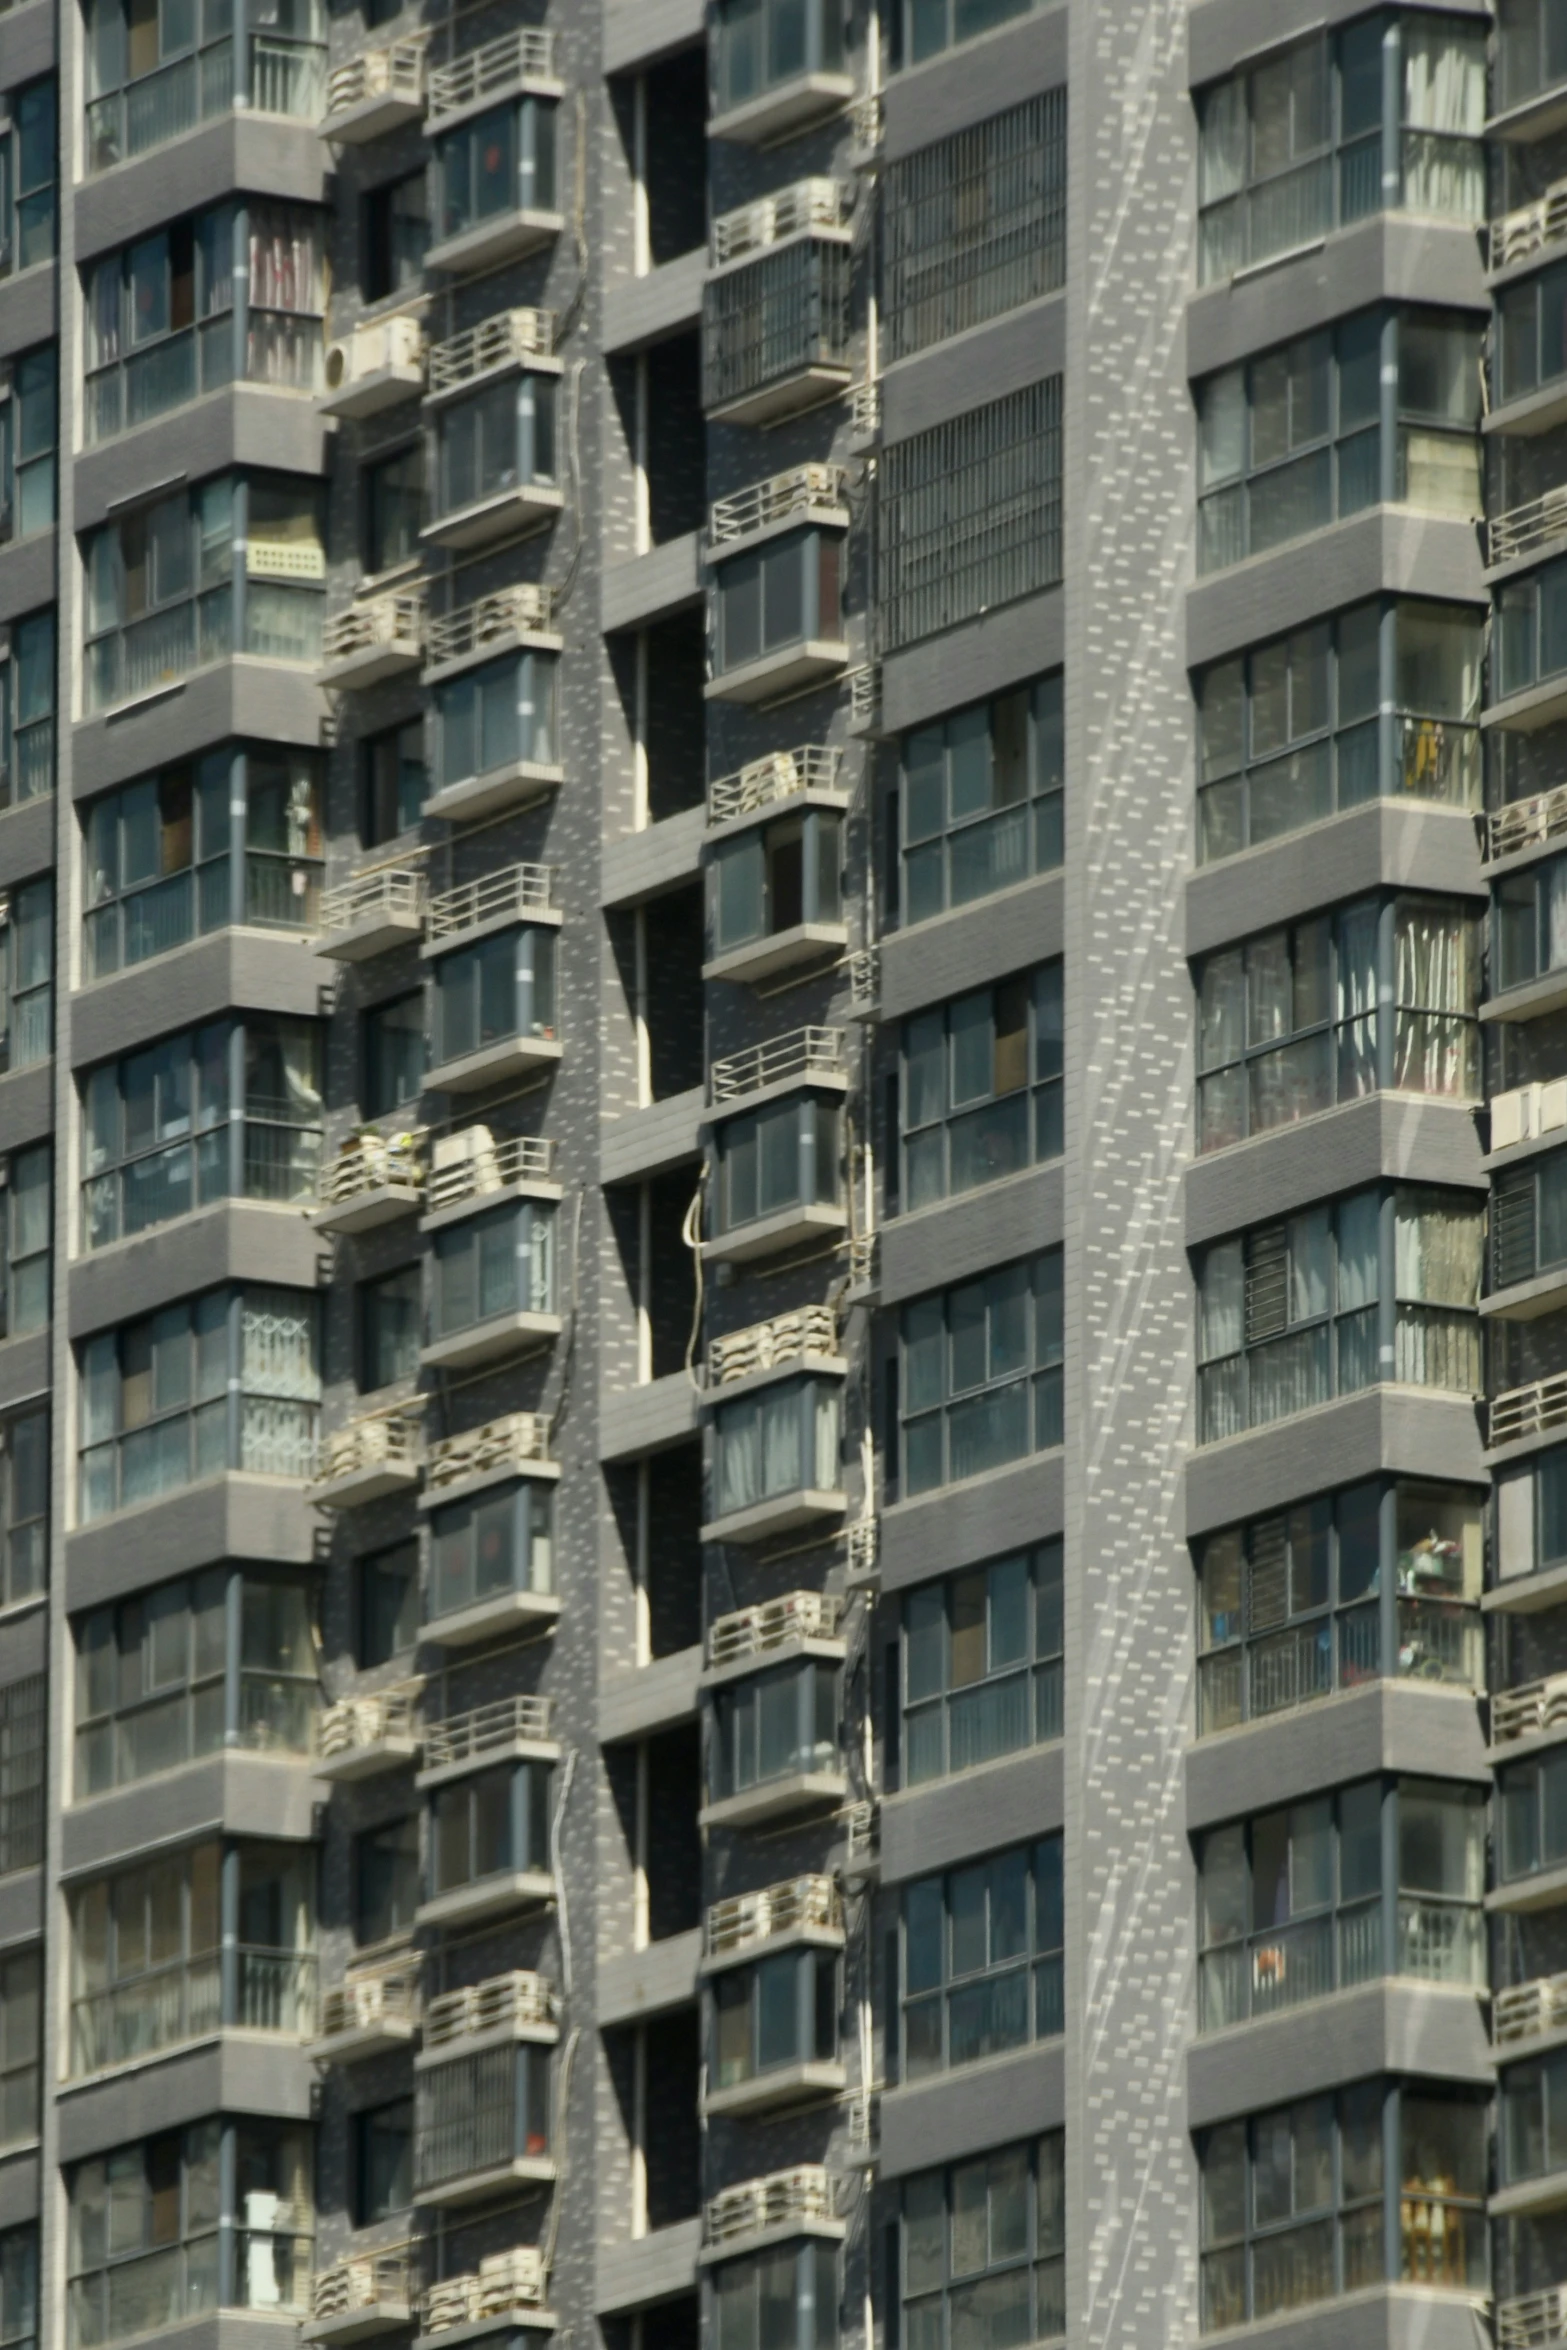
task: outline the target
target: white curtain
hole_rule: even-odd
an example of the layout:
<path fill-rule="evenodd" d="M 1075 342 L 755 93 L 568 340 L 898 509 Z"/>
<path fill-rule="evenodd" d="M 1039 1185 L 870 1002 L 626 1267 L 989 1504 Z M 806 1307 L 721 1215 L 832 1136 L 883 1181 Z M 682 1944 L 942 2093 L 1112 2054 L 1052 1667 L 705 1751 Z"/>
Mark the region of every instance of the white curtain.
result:
<path fill-rule="evenodd" d="M 1482 1211 L 1461 1201 L 1401 1190 L 1396 1201 L 1396 1249 L 1397 1293 L 1400 1300 L 1473 1309 L 1478 1306 L 1482 1243 Z"/>
<path fill-rule="evenodd" d="M 1485 204 L 1483 159 L 1479 141 L 1485 117 L 1485 55 L 1483 38 L 1458 35 L 1439 26 L 1422 26 L 1406 21 L 1402 30 L 1404 61 L 1404 175 L 1406 204 L 1411 210 L 1442 213 L 1477 220 L 1484 217 Z"/>

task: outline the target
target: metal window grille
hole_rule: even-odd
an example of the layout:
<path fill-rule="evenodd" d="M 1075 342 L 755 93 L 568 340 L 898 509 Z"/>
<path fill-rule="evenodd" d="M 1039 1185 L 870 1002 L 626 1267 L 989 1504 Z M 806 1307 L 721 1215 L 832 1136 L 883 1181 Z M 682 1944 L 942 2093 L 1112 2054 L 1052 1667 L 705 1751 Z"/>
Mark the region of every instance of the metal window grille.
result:
<path fill-rule="evenodd" d="M 848 365 L 851 249 L 843 242 L 804 238 L 709 283 L 704 290 L 703 405 L 711 410 L 811 367 Z"/>
<path fill-rule="evenodd" d="M 1060 581 L 1061 573 L 1061 379 L 1057 375 L 889 447 L 882 459 L 878 564 L 883 652 L 893 651 L 989 609 Z"/>
<path fill-rule="evenodd" d="M 1066 211 L 1066 90 L 1054 89 L 896 162 L 886 170 L 882 264 L 886 358 L 894 361 L 1056 289 L 1064 282 Z"/>
<path fill-rule="evenodd" d="M 37 1863 L 42 1859 L 44 1808 L 44 1755 L 46 1724 L 46 1677 L 39 1673 L 0 1690 L 0 1874 Z"/>

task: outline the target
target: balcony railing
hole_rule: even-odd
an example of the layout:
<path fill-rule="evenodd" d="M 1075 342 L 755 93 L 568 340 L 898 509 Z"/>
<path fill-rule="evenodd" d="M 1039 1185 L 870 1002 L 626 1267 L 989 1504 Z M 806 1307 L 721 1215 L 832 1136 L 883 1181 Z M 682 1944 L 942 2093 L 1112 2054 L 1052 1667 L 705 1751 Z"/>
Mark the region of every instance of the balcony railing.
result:
<path fill-rule="evenodd" d="M 555 616 L 554 589 L 546 583 L 515 583 L 445 615 L 430 618 L 427 628 L 426 658 L 430 668 L 480 656 L 490 645 L 502 646 L 522 634 L 550 634 Z"/>
<path fill-rule="evenodd" d="M 838 508 L 845 502 L 845 468 L 830 463 L 812 462 L 791 469 L 716 501 L 710 509 L 709 540 L 714 548 L 745 537 L 762 528 L 806 516 L 815 510 Z"/>
<path fill-rule="evenodd" d="M 832 2221 L 836 2218 L 833 2180 L 823 2165 L 800 2165 L 730 2187 L 704 2204 L 702 2228 L 703 2242 L 707 2247 L 727 2246 L 765 2230 Z"/>
<path fill-rule="evenodd" d="M 432 394 L 449 392 L 480 376 L 553 353 L 557 314 L 546 309 L 516 308 L 490 316 L 464 332 L 428 348 L 428 390 Z"/>
<path fill-rule="evenodd" d="M 704 1945 L 707 1958 L 730 1955 L 775 1936 L 812 1929 L 841 1933 L 844 1925 L 841 1899 L 835 1878 L 812 1873 L 715 1903 L 706 1912 Z"/>
<path fill-rule="evenodd" d="M 1559 2285 L 1496 2303 L 1495 2327 L 1498 2350 L 1547 2350 L 1547 2346 L 1567 2343 L 1567 2285 Z"/>
<path fill-rule="evenodd" d="M 708 1384 L 722 1385 L 809 1355 L 831 1357 L 837 1352 L 837 1316 L 830 1305 L 812 1305 L 797 1308 L 710 1341 L 707 1362 Z"/>
<path fill-rule="evenodd" d="M 835 230 L 843 225 L 854 206 L 854 187 L 827 177 L 810 177 L 714 219 L 710 234 L 710 256 L 714 267 L 733 262 L 806 230 Z"/>
<path fill-rule="evenodd" d="M 367 52 L 333 69 L 327 81 L 326 120 L 348 112 L 375 98 L 393 98 L 415 107 L 423 105 L 428 33 L 420 33 Z"/>
<path fill-rule="evenodd" d="M 424 1769 L 477 1762 L 487 1755 L 509 1749 L 522 1742 L 547 1743 L 551 1739 L 552 1699 L 541 1695 L 515 1695 L 425 1726 Z"/>
<path fill-rule="evenodd" d="M 1492 1693 L 1491 1743 L 1501 1745 L 1567 1725 L 1567 1673 L 1559 1673 L 1513 1689 Z"/>
<path fill-rule="evenodd" d="M 711 781 L 708 788 L 707 822 L 714 826 L 809 790 L 838 791 L 843 752 L 823 746 L 802 746 L 794 750 L 770 754 L 729 775 Z"/>
<path fill-rule="evenodd" d="M 1520 264 L 1546 248 L 1567 239 L 1567 179 L 1551 183 L 1541 196 L 1494 219 L 1489 226 L 1489 269 L 1497 271 Z"/>
<path fill-rule="evenodd" d="M 326 937 L 347 933 L 368 923 L 418 921 L 422 916 L 426 899 L 426 879 L 420 868 L 391 868 L 365 874 L 321 893 L 319 931 Z"/>
<path fill-rule="evenodd" d="M 522 919 L 553 908 L 551 865 L 523 863 L 460 886 L 431 899 L 428 909 L 428 935 L 431 941 L 455 938 L 480 926 L 512 916 Z"/>
<path fill-rule="evenodd" d="M 217 1951 L 173 1962 L 71 2002 L 71 2068 L 74 2075 L 94 2072 L 227 2027 L 278 2034 L 301 2041 L 313 2035 L 316 2010 L 316 1954 L 241 1945 L 234 1953 L 233 1991 L 225 1997 L 223 1955 Z"/>
<path fill-rule="evenodd" d="M 385 2310 L 390 2314 L 416 2307 L 419 2288 L 419 2246 L 404 2242 L 357 2254 L 318 2273 L 311 2284 L 311 2315 L 317 2323 Z"/>
<path fill-rule="evenodd" d="M 852 952 L 847 959 L 852 1014 L 858 1018 L 874 1018 L 878 1009 L 880 998 L 880 976 L 879 949 L 873 946 Z"/>
<path fill-rule="evenodd" d="M 551 31 L 526 27 L 493 40 L 452 64 L 430 70 L 427 83 L 428 123 L 433 131 L 444 116 L 480 103 L 489 96 L 500 96 L 526 79 L 554 79 L 554 45 Z"/>
<path fill-rule="evenodd" d="M 879 1519 L 871 1512 L 846 1527 L 847 1577 L 851 1586 L 873 1582 L 877 1574 L 879 1553 Z"/>
<path fill-rule="evenodd" d="M 1487 561 L 1494 566 L 1531 553 L 1567 534 L 1567 487 L 1559 486 L 1490 518 L 1487 524 Z"/>
<path fill-rule="evenodd" d="M 460 1435 L 431 1443 L 425 1465 L 426 1489 L 439 1490 L 478 1476 L 508 1469 L 549 1463 L 550 1423 L 546 1416 L 525 1411 L 500 1416 Z"/>
<path fill-rule="evenodd" d="M 732 1102 L 767 1086 L 795 1081 L 808 1084 L 813 1078 L 840 1078 L 845 1074 L 842 1030 L 809 1025 L 719 1059 L 710 1067 L 711 1099 L 715 1104 Z"/>
<path fill-rule="evenodd" d="M 324 1708 L 317 1718 L 317 1753 L 324 1762 L 337 1759 L 396 1740 L 417 1741 L 419 1735 L 418 1700 L 423 1686 L 418 1682 L 340 1700 Z"/>
<path fill-rule="evenodd" d="M 1526 2040 L 1567 2026 L 1567 1974 L 1558 1973 L 1494 1992 L 1492 2004 L 1492 2042 L 1499 2046 Z"/>
<path fill-rule="evenodd" d="M 390 1187 L 421 1191 L 424 1182 L 423 1129 L 417 1128 L 387 1137 L 368 1130 L 346 1140 L 334 1158 L 320 1167 L 318 1179 L 318 1205 L 324 1209 L 345 1206 L 363 1195 Z"/>
<path fill-rule="evenodd" d="M 554 1139 L 546 1137 L 495 1137 L 486 1126 L 474 1126 L 439 1140 L 434 1147 L 433 1162 L 426 1189 L 426 1204 L 428 1211 L 447 1209 L 518 1183 L 549 1181 L 554 1163 Z"/>
<path fill-rule="evenodd" d="M 1488 1443 L 1492 1449 L 1567 1425 L 1567 1373 L 1558 1373 L 1503 1393 L 1491 1399 L 1488 1406 Z"/>
<path fill-rule="evenodd" d="M 1485 851 L 1488 861 L 1544 842 L 1567 830 L 1567 785 L 1561 785 L 1490 811 L 1486 818 Z"/>
<path fill-rule="evenodd" d="M 794 1639 L 832 1639 L 837 1635 L 842 1603 L 832 1594 L 801 1590 L 720 1616 L 710 1625 L 708 1637 L 708 1666 L 728 1666 L 754 1656 L 762 1656 Z"/>
<path fill-rule="evenodd" d="M 547 2028 L 555 2022 L 553 1987 L 545 1977 L 531 1971 L 515 1970 L 430 2000 L 425 2012 L 422 2044 L 426 2052 L 493 2030 Z"/>
<path fill-rule="evenodd" d="M 324 1485 L 369 1469 L 386 1469 L 416 1474 L 419 1463 L 419 1422 L 416 1416 L 382 1412 L 351 1421 L 318 1441 L 311 1483 Z"/>
<path fill-rule="evenodd" d="M 319 2032 L 323 2039 L 354 2031 L 368 2031 L 384 2025 L 413 2026 L 418 2021 L 420 1965 L 417 1955 L 408 1955 L 374 1969 L 357 1972 L 322 1992 Z"/>
<path fill-rule="evenodd" d="M 541 2307 L 545 2280 L 543 2256 L 538 2248 L 525 2245 L 481 2259 L 477 2272 L 461 2275 L 429 2288 L 424 2303 L 424 2330 L 431 2334 L 503 2317 L 514 2311 Z"/>
<path fill-rule="evenodd" d="M 414 661 L 422 657 L 426 624 L 426 589 L 419 587 L 367 598 L 326 619 L 322 631 L 322 665 L 330 666 L 376 651 L 394 652 Z"/>

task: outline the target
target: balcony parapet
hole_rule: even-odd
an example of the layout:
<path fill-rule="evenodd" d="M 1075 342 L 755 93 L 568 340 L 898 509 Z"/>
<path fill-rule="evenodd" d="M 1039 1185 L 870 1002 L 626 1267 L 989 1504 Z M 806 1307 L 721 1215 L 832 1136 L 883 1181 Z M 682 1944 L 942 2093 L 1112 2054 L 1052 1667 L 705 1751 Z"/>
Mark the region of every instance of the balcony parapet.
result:
<path fill-rule="evenodd" d="M 1567 241 L 1567 179 L 1552 182 L 1537 199 L 1492 219 L 1488 232 L 1488 268 L 1493 274 L 1521 265 L 1549 247 Z"/>
<path fill-rule="evenodd" d="M 1517 560 L 1537 552 L 1567 534 L 1567 486 L 1555 486 L 1538 496 L 1491 517 L 1487 522 L 1487 563 L 1491 568 Z"/>
<path fill-rule="evenodd" d="M 719 826 L 807 792 L 837 793 L 841 790 L 842 750 L 825 746 L 801 746 L 793 750 L 768 754 L 735 772 L 709 782 L 707 801 L 707 825 Z"/>
<path fill-rule="evenodd" d="M 359 688 L 371 686 L 403 671 L 417 667 L 424 655 L 427 614 L 427 592 L 423 584 L 365 597 L 326 619 L 323 625 L 319 682 L 326 687 Z"/>
<path fill-rule="evenodd" d="M 422 2056 L 455 2050 L 461 2043 L 483 2034 L 554 2038 L 556 2029 L 556 2001 L 553 1987 L 545 1976 L 526 1970 L 514 1970 L 432 1999 L 425 2010 L 422 2043 Z"/>
<path fill-rule="evenodd" d="M 1567 2285 L 1559 2285 L 1496 2303 L 1495 2315 L 1497 2350 L 1546 2350 L 1546 2346 L 1567 2342 Z"/>
<path fill-rule="evenodd" d="M 487 1126 L 475 1125 L 438 1139 L 433 1146 L 431 1167 L 424 1200 L 430 1215 L 520 1184 L 548 1183 L 553 1173 L 555 1144 L 550 1137 L 495 1137 Z"/>
<path fill-rule="evenodd" d="M 1509 1690 L 1493 1692 L 1491 1704 L 1491 1743 L 1496 1747 L 1567 1726 L 1567 1673 L 1559 1673 Z"/>
<path fill-rule="evenodd" d="M 505 1698 L 425 1726 L 423 1779 L 436 1772 L 480 1767 L 487 1759 L 525 1747 L 545 1747 L 551 1744 L 552 1700 L 536 1693 Z"/>
<path fill-rule="evenodd" d="M 748 2239 L 802 2232 L 841 2235 L 845 2224 L 838 2218 L 833 2177 L 823 2165 L 809 2164 L 786 2169 L 732 2186 L 706 2202 L 702 2213 L 702 2245 L 709 2256 L 742 2251 Z"/>
<path fill-rule="evenodd" d="M 371 1127 L 348 1137 L 335 1155 L 319 1167 L 315 1225 L 319 1230 L 359 1232 L 392 1220 L 418 1206 L 423 1193 L 425 1177 L 423 1150 L 425 1129 L 413 1128 L 386 1137 Z"/>
<path fill-rule="evenodd" d="M 831 1641 L 838 1637 L 843 1603 L 834 1594 L 801 1590 L 717 1617 L 709 1627 L 707 1657 L 709 1669 L 732 1666 L 754 1657 L 763 1658 L 776 1649 L 797 1640 Z"/>
<path fill-rule="evenodd" d="M 431 898 L 427 911 L 427 937 L 431 945 L 453 941 L 468 933 L 512 919 L 532 919 L 557 912 L 553 898 L 553 866 L 521 862 Z"/>
<path fill-rule="evenodd" d="M 1487 1406 L 1488 1445 L 1492 1450 L 1549 1432 L 1567 1423 L 1567 1373 L 1558 1373 L 1492 1397 Z"/>
<path fill-rule="evenodd" d="M 1567 1974 L 1558 1973 L 1494 1992 L 1492 2002 L 1492 2041 L 1497 2048 L 1567 2028 Z"/>
<path fill-rule="evenodd" d="M 839 1085 L 847 1081 L 843 1031 L 835 1027 L 805 1026 L 716 1060 L 710 1068 L 710 1100 L 714 1106 L 736 1104 L 747 1096 L 775 1086 L 810 1083 L 822 1080 Z"/>
<path fill-rule="evenodd" d="M 425 1467 L 427 1493 L 433 1495 L 475 1479 L 493 1477 L 514 1470 L 518 1475 L 540 1470 L 551 1475 L 559 1472 L 549 1453 L 550 1422 L 543 1414 L 516 1412 L 495 1418 L 457 1436 L 432 1442 L 428 1448 Z"/>
<path fill-rule="evenodd" d="M 471 662 L 530 637 L 553 637 L 555 618 L 555 591 L 548 583 L 522 582 L 503 587 L 449 613 L 429 618 L 426 634 L 426 662 L 429 675 Z"/>
<path fill-rule="evenodd" d="M 453 2277 L 429 2288 L 424 2299 L 423 2322 L 428 2336 L 517 2315 L 538 2324 L 543 2305 L 545 2271 L 542 2253 L 537 2246 L 523 2246 L 481 2259 L 477 2271 Z"/>
<path fill-rule="evenodd" d="M 418 865 L 372 869 L 321 893 L 317 953 L 340 960 L 359 961 L 421 937 L 427 896 L 426 877 Z"/>
<path fill-rule="evenodd" d="M 746 1894 L 733 1896 L 708 1907 L 704 1925 L 704 1956 L 708 1961 L 730 1958 L 752 1946 L 788 1934 L 818 1933 L 841 1938 L 844 1928 L 842 1903 L 836 1880 L 824 1874 L 807 1874 Z"/>
<path fill-rule="evenodd" d="M 840 465 L 813 461 L 778 474 L 715 501 L 710 510 L 708 541 L 714 550 L 745 539 L 761 531 L 826 511 L 842 520 L 846 494 L 846 469 Z"/>
<path fill-rule="evenodd" d="M 458 392 L 477 379 L 553 355 L 557 328 L 556 312 L 547 309 L 518 307 L 491 315 L 465 331 L 428 347 L 427 392 L 431 399 Z"/>
<path fill-rule="evenodd" d="M 311 2282 L 311 2316 L 300 2330 L 303 2341 L 349 2342 L 409 2325 L 419 2302 L 420 2248 L 409 2241 L 357 2254 L 320 2271 Z"/>
<path fill-rule="evenodd" d="M 337 143 L 361 143 L 420 117 L 424 110 L 428 31 L 421 31 L 355 57 L 334 68 L 327 79 L 325 116 L 318 127 L 322 136 Z"/>
<path fill-rule="evenodd" d="M 419 1478 L 420 1425 L 417 1416 L 401 1409 L 356 1418 L 318 1442 L 314 1475 L 306 1485 L 305 1499 L 316 1507 L 336 1509 L 350 1508 L 414 1486 Z"/>
<path fill-rule="evenodd" d="M 498 99 L 526 82 L 555 82 L 554 34 L 546 28 L 520 28 L 487 43 L 449 65 L 430 70 L 427 85 L 428 127 L 434 134 L 445 117 L 464 112 L 491 97 Z"/>
<path fill-rule="evenodd" d="M 820 1304 L 796 1308 L 710 1341 L 707 1360 L 708 1385 L 719 1386 L 741 1380 L 758 1372 L 813 1357 L 834 1358 L 838 1351 L 837 1317 L 831 1306 Z"/>
<path fill-rule="evenodd" d="M 715 218 L 711 228 L 709 246 L 711 264 L 716 268 L 748 258 L 803 231 L 846 235 L 855 200 L 854 185 L 823 176 L 809 177 Z"/>
<path fill-rule="evenodd" d="M 418 1706 L 424 1683 L 412 1681 L 370 1693 L 351 1696 L 325 1707 L 317 1717 L 316 1748 L 318 1762 L 332 1776 L 352 1778 L 417 1756 L 421 1734 Z"/>

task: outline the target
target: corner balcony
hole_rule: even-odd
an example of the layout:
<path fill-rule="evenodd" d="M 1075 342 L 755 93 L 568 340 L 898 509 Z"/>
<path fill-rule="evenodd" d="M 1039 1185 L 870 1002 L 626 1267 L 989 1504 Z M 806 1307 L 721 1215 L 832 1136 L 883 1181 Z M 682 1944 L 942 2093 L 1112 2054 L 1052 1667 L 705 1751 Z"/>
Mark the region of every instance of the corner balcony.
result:
<path fill-rule="evenodd" d="M 752 1961 L 782 1943 L 805 1943 L 829 1949 L 844 1946 L 845 1924 L 841 1898 L 835 1878 L 821 1874 L 806 1874 L 752 1893 L 729 1898 L 709 1907 L 705 1916 L 703 1966 L 706 1973 Z"/>
<path fill-rule="evenodd" d="M 322 893 L 319 932 L 315 942 L 315 953 L 339 961 L 359 964 L 422 937 L 427 890 L 424 872 L 419 866 L 374 870 Z"/>
<path fill-rule="evenodd" d="M 425 1464 L 425 1487 L 418 1502 L 422 1510 L 442 1507 L 500 1481 L 524 1477 L 558 1480 L 561 1467 L 549 1454 L 550 1422 L 542 1413 L 518 1412 L 498 1417 L 460 1435 L 430 1443 Z"/>
<path fill-rule="evenodd" d="M 720 830 L 726 834 L 768 821 L 777 810 L 802 802 L 844 812 L 849 807 L 849 793 L 842 780 L 842 750 L 814 745 L 766 755 L 731 774 L 709 781 L 706 818 L 709 835 Z"/>
<path fill-rule="evenodd" d="M 344 1510 L 416 1488 L 419 1478 L 419 1418 L 398 1410 L 357 1418 L 318 1442 L 315 1476 L 305 1488 L 305 1501 L 321 1509 Z"/>
<path fill-rule="evenodd" d="M 324 1708 L 317 1719 L 316 1775 L 340 1783 L 350 1783 L 402 1767 L 418 1757 L 421 1739 L 418 1704 L 424 1683 L 416 1681 L 341 1700 Z"/>
<path fill-rule="evenodd" d="M 373 687 L 388 679 L 418 669 L 423 658 L 426 620 L 426 589 L 423 585 L 368 597 L 327 618 L 323 626 L 321 663 L 316 679 L 323 688 L 355 691 Z"/>
<path fill-rule="evenodd" d="M 1559 486 L 1489 518 L 1486 524 L 1486 564 L 1492 572 L 1541 557 L 1557 542 L 1567 536 L 1567 486 Z"/>
<path fill-rule="evenodd" d="M 366 53 L 335 68 L 328 77 L 325 116 L 318 126 L 319 136 L 335 144 L 349 146 L 364 145 L 423 117 L 425 102 L 427 32 L 420 32 Z"/>
<path fill-rule="evenodd" d="M 1555 1974 L 1492 1993 L 1492 2041 L 1500 2062 L 1503 2050 L 1511 2057 L 1520 2044 L 1567 2031 L 1567 1974 Z"/>
<path fill-rule="evenodd" d="M 302 2342 L 355 2343 L 386 2332 L 405 2329 L 414 2321 L 418 2305 L 418 2248 L 409 2242 L 357 2254 L 318 2273 L 311 2284 L 311 2316 L 299 2327 Z"/>
<path fill-rule="evenodd" d="M 714 222 L 709 245 L 713 270 L 703 293 L 703 408 L 712 420 L 764 427 L 841 396 L 851 383 L 850 305 L 854 187 L 828 178 L 811 178 L 722 216 Z"/>
<path fill-rule="evenodd" d="M 1567 1425 L 1567 1373 L 1557 1373 L 1491 1398 L 1486 1407 L 1486 1444 L 1494 1452 L 1535 1439 Z"/>
<path fill-rule="evenodd" d="M 802 2236 L 841 2240 L 847 2232 L 845 2221 L 837 2215 L 833 2178 L 823 2165 L 798 2166 L 759 2177 L 724 2190 L 703 2205 L 701 2261 L 705 2266 L 760 2249 L 770 2244 Z"/>
<path fill-rule="evenodd" d="M 314 2062 L 351 2063 L 370 2059 L 410 2045 L 418 2027 L 420 1959 L 414 1952 L 376 1966 L 352 1971 L 343 1982 L 323 1991 L 319 2033 L 307 2044 L 306 2053 Z"/>
<path fill-rule="evenodd" d="M 386 1136 L 370 1128 L 348 1137 L 331 1160 L 321 1165 L 318 1175 L 318 1204 L 311 1219 L 320 1232 L 355 1234 L 395 1221 L 419 1208 L 424 1192 L 423 1128 Z"/>
<path fill-rule="evenodd" d="M 401 315 L 353 327 L 346 336 L 327 345 L 324 367 L 325 390 L 316 403 L 321 414 L 363 420 L 415 397 L 423 390 L 425 342 L 423 324 L 415 317 Z"/>
<path fill-rule="evenodd" d="M 413 2350 L 424 2350 L 437 2342 L 449 2350 L 458 2343 L 522 2329 L 554 2332 L 558 2320 L 543 2304 L 546 2277 L 541 2250 L 525 2245 L 483 2258 L 477 2271 L 452 2278 L 429 2288 L 423 2305 L 423 2331 L 416 2339 Z"/>
<path fill-rule="evenodd" d="M 424 1726 L 424 1762 L 414 1784 L 422 1792 L 505 1760 L 555 1761 L 560 1750 L 551 1735 L 552 1701 L 545 1695 L 514 1695 Z"/>
<path fill-rule="evenodd" d="M 1515 270 L 1550 254 L 1552 249 L 1567 242 L 1567 180 L 1552 181 L 1541 196 L 1492 220 L 1488 227 L 1487 268 L 1491 277 Z"/>
<path fill-rule="evenodd" d="M 1498 2302 L 1495 2308 L 1495 2337 L 1498 2350 L 1548 2350 L 1548 2346 L 1567 2343 L 1567 2285 L 1559 2285 Z"/>
<path fill-rule="evenodd" d="M 563 1187 L 552 1179 L 555 1148 L 553 1138 L 496 1136 L 486 1124 L 475 1124 L 434 1140 L 420 1229 L 429 1231 L 520 1197 L 561 1198 Z"/>

